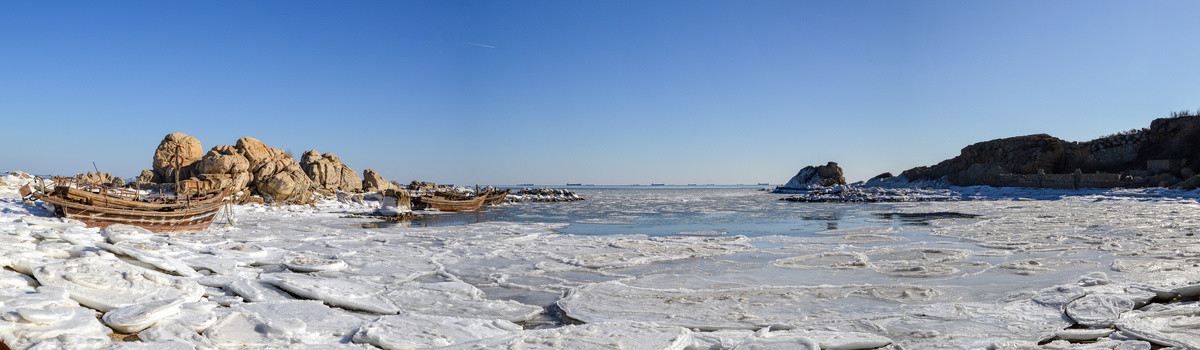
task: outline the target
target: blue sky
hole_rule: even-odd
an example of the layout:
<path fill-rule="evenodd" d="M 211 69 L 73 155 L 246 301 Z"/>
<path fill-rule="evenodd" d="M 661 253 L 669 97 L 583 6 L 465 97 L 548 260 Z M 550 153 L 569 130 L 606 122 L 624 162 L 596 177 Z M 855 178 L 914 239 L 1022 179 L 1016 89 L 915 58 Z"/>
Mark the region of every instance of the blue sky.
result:
<path fill-rule="evenodd" d="M 123 176 L 149 168 L 154 148 L 166 133 L 180 131 L 198 137 L 206 148 L 251 136 L 298 155 L 308 149 L 335 153 L 358 172 L 371 167 L 391 179 L 465 184 L 566 183 L 783 183 L 802 166 L 838 161 L 851 181 L 938 162 L 977 141 L 1042 132 L 1077 142 L 1142 126 L 1173 111 L 1200 108 L 1199 28 L 1193 24 L 1200 2 L 1015 1 L 494 1 L 376 1 L 42 2 L 0 2 L 0 170 L 72 174 L 100 168 Z"/>

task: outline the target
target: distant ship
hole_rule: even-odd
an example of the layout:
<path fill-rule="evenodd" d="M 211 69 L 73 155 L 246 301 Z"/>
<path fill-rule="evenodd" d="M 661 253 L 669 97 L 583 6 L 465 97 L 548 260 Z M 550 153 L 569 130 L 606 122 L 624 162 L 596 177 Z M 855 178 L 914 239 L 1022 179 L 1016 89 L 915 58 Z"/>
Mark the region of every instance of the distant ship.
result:
<path fill-rule="evenodd" d="M 566 186 L 580 186 L 583 184 L 579 183 L 567 183 Z"/>
<path fill-rule="evenodd" d="M 763 186 L 770 185 L 769 183 L 757 183 L 758 186 Z"/>
<path fill-rule="evenodd" d="M 531 183 L 526 183 L 524 184 L 518 184 L 515 186 L 526 187 L 531 187 L 535 185 Z"/>
<path fill-rule="evenodd" d="M 652 183 L 651 186 L 665 186 L 665 184 L 659 183 Z"/>

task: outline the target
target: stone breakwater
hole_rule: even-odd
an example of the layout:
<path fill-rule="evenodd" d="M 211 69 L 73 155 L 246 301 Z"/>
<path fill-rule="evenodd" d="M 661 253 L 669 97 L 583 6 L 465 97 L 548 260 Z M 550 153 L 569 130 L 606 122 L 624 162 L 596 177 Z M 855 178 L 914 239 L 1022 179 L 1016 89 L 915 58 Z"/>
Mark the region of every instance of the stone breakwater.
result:
<path fill-rule="evenodd" d="M 571 190 L 547 188 L 523 188 L 508 195 L 507 201 L 514 202 L 565 202 L 586 200 Z"/>

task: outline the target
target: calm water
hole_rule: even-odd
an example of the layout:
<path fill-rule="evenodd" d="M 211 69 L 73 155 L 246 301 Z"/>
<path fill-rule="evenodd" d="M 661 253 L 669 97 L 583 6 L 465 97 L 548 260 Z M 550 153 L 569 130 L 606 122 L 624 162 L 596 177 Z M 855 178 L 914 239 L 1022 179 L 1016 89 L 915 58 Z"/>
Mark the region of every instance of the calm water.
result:
<path fill-rule="evenodd" d="M 923 222 L 921 217 L 890 215 L 893 205 L 885 203 L 800 203 L 781 201 L 783 195 L 760 191 L 758 187 L 661 187 L 639 186 L 638 187 L 570 188 L 588 200 L 562 203 L 522 203 L 487 207 L 475 212 L 434 214 L 412 224 L 416 226 L 446 226 L 488 221 L 569 223 L 562 233 L 586 235 L 641 234 L 653 236 L 680 235 L 737 235 L 756 236 L 779 235 L 808 235 L 820 231 L 868 226 L 890 226 L 902 230 L 920 229 Z"/>

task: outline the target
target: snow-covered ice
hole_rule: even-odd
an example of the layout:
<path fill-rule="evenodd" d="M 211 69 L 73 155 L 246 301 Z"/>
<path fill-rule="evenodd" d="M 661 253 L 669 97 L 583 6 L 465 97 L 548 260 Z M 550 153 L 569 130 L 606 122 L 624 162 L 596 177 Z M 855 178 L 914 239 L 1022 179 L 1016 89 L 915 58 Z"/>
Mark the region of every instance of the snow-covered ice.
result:
<path fill-rule="evenodd" d="M 346 215 L 377 210 L 375 201 L 323 201 L 311 206 L 235 205 L 236 226 L 220 222 L 199 233 L 154 233 L 134 227 L 85 228 L 77 221 L 52 218 L 44 207 L 23 204 L 10 185 L 0 189 L 0 337 L 9 348 L 219 349 L 241 347 L 296 348 L 491 348 L 806 349 L 937 349 L 988 348 L 1099 349 L 1199 348 L 1200 246 L 1200 193 L 1159 190 L 1058 191 L 973 188 L 937 190 L 933 195 L 957 199 L 878 204 L 779 202 L 780 195 L 741 189 L 642 190 L 588 190 L 586 202 L 509 204 L 476 213 L 436 215 L 449 225 L 371 226 Z"/>

